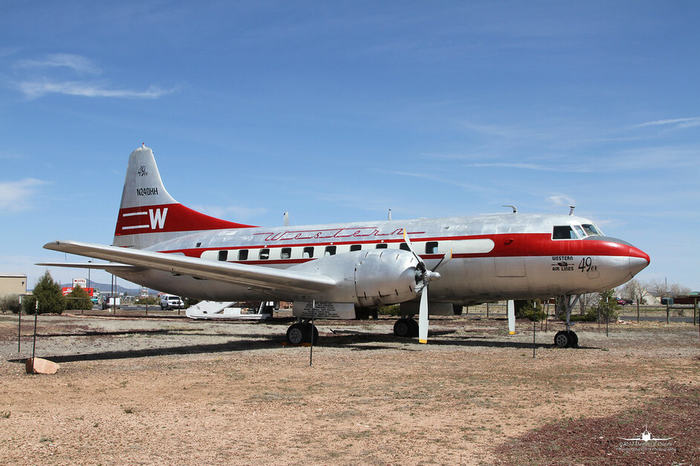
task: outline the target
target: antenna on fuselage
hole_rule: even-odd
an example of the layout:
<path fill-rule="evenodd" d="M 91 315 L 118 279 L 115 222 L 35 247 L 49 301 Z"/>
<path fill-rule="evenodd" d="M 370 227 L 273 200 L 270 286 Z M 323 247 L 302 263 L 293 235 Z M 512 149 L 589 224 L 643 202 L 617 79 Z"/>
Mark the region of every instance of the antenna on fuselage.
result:
<path fill-rule="evenodd" d="M 387 220 L 391 221 L 392 219 L 392 210 L 390 209 L 388 209 L 388 216 Z"/>
<path fill-rule="evenodd" d="M 289 227 L 289 212 L 287 211 L 285 211 L 283 215 L 283 226 L 287 227 L 288 225 Z"/>
<path fill-rule="evenodd" d="M 513 205 L 503 205 L 503 207 L 507 207 L 511 208 L 513 212 L 512 213 L 516 214 L 517 212 L 517 207 Z"/>
<path fill-rule="evenodd" d="M 570 210 L 569 215 L 572 216 L 573 216 L 574 211 L 575 207 L 574 205 L 570 205 Z"/>

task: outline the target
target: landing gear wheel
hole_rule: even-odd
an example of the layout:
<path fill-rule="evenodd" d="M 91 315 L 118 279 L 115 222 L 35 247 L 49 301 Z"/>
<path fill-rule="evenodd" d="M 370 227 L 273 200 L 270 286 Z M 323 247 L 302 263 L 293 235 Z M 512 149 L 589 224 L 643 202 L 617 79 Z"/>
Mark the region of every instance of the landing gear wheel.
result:
<path fill-rule="evenodd" d="M 578 338 L 575 332 L 571 331 L 558 331 L 554 338 L 554 343 L 557 347 L 562 348 L 573 348 L 578 347 Z"/>
<path fill-rule="evenodd" d="M 287 342 L 292 345 L 300 345 L 307 339 L 307 335 L 303 324 L 299 323 L 295 323 L 289 327 L 286 334 Z"/>
<path fill-rule="evenodd" d="M 419 333 L 419 324 L 413 319 L 408 319 L 411 329 L 411 336 L 414 337 L 418 337 Z"/>
<path fill-rule="evenodd" d="M 288 344 L 295 345 L 300 345 L 304 343 L 311 343 L 311 335 L 313 335 L 313 344 L 318 343 L 319 334 L 317 328 L 313 325 L 309 323 L 295 323 L 288 328 L 286 336 Z"/>
<path fill-rule="evenodd" d="M 302 324 L 305 326 L 305 337 L 304 341 L 307 343 L 311 343 L 311 335 L 313 335 L 313 340 L 312 344 L 315 345 L 317 344 L 319 338 L 319 334 L 317 329 L 314 324 L 313 326 L 311 323 Z"/>
<path fill-rule="evenodd" d="M 394 326 L 394 334 L 399 337 L 406 338 L 413 336 L 413 332 L 412 327 L 410 323 L 411 319 L 402 318 L 402 319 L 397 320 Z"/>
<path fill-rule="evenodd" d="M 578 348 L 578 337 L 576 333 L 572 331 L 569 331 L 569 333 L 571 337 L 571 343 L 570 347 L 574 348 Z"/>
<path fill-rule="evenodd" d="M 401 318 L 395 323 L 394 328 L 394 334 L 399 337 L 405 338 L 409 338 L 413 337 L 418 336 L 418 331 L 419 327 L 417 322 L 411 318 Z"/>

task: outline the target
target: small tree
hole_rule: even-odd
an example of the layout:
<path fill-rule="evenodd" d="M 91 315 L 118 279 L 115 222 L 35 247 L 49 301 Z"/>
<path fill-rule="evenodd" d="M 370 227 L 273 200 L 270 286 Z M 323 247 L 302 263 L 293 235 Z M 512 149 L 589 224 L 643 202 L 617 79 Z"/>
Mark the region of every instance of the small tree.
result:
<path fill-rule="evenodd" d="M 579 295 L 579 299 L 578 303 L 579 307 L 579 315 L 583 316 L 589 308 L 597 303 L 598 299 L 598 294 L 594 293 L 587 293 Z"/>
<path fill-rule="evenodd" d="M 66 307 L 66 300 L 62 293 L 60 285 L 53 280 L 48 270 L 37 282 L 34 288 L 32 296 L 29 296 L 23 300 L 23 309 L 28 314 L 33 314 L 35 310 L 37 299 L 39 304 L 38 313 L 62 313 Z"/>
<path fill-rule="evenodd" d="M 663 280 L 658 279 L 654 279 L 647 284 L 647 288 L 652 295 L 658 298 L 668 297 L 668 288 L 667 283 Z"/>
<path fill-rule="evenodd" d="M 620 291 L 623 298 L 630 300 L 638 304 L 645 304 L 645 296 L 647 292 L 647 286 L 637 281 L 636 279 L 632 279 L 623 286 Z"/>
<path fill-rule="evenodd" d="M 67 296 L 66 303 L 66 308 L 70 310 L 88 310 L 92 309 L 93 304 L 88 292 L 79 285 L 76 285 L 73 289 L 71 293 Z"/>
<path fill-rule="evenodd" d="M 600 321 L 616 321 L 618 317 L 618 312 L 620 307 L 614 296 L 615 290 L 613 289 L 609 289 L 599 293 L 599 299 L 596 311 L 599 316 Z"/>

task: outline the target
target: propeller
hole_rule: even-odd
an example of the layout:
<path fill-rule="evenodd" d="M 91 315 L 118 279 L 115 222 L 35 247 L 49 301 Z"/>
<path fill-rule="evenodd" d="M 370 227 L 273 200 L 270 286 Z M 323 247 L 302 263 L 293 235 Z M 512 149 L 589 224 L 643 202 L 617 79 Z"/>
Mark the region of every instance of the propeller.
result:
<path fill-rule="evenodd" d="M 403 234 L 404 239 L 410 251 L 414 256 L 418 262 L 416 269 L 416 292 L 421 294 L 419 309 L 419 343 L 427 343 L 428 327 L 428 286 L 431 280 L 435 280 L 440 278 L 440 274 L 436 270 L 444 263 L 448 262 L 452 257 L 452 250 L 443 256 L 436 266 L 431 270 L 428 269 L 424 261 L 415 251 L 405 228 Z"/>

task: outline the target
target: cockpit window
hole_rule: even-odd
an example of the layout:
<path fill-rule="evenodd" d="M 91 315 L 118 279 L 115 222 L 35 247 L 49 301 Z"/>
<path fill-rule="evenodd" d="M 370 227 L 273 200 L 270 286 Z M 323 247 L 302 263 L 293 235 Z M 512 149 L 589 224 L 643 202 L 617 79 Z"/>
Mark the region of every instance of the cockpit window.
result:
<path fill-rule="evenodd" d="M 585 238 L 586 236 L 586 234 L 583 229 L 580 225 L 574 225 L 573 227 L 575 231 L 575 232 L 579 238 Z"/>
<path fill-rule="evenodd" d="M 588 237 L 589 236 L 600 236 L 604 235 L 602 233 L 595 225 L 591 224 L 583 224 L 582 226 Z"/>
<path fill-rule="evenodd" d="M 578 235 L 577 235 L 572 226 L 568 225 L 562 226 L 554 226 L 553 230 L 553 234 L 552 238 L 556 240 L 567 239 L 579 239 Z"/>

